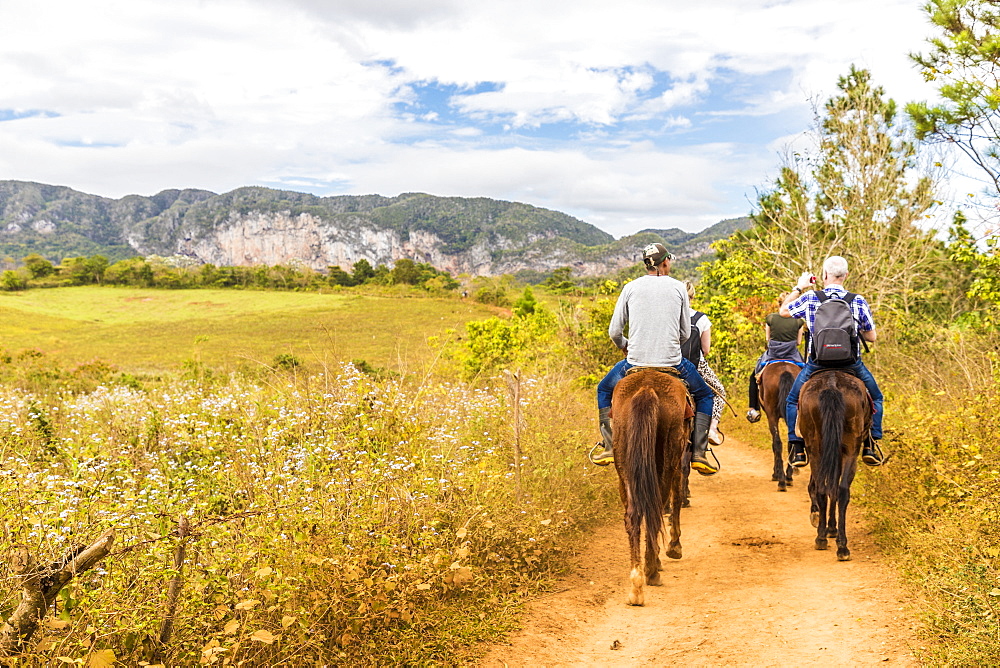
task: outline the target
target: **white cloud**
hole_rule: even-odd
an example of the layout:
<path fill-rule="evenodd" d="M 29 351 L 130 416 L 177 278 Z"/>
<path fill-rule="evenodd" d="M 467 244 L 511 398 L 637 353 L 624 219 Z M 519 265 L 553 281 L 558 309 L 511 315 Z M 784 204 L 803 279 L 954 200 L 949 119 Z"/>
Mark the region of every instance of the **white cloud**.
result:
<path fill-rule="evenodd" d="M 531 0 L 326 1 L 314 0 L 153 0 L 23 3 L 3 2 L 0 34 L 0 177 L 60 184 L 107 196 L 191 187 L 221 191 L 254 183 L 281 184 L 323 194 L 415 191 L 520 200 L 572 213 L 620 236 L 644 227 L 679 226 L 694 229 L 749 210 L 748 195 L 776 171 L 778 138 L 803 131 L 810 97 L 827 97 L 852 62 L 872 69 L 874 79 L 899 100 L 932 96 L 906 55 L 922 48 L 928 28 L 918 5 L 910 0 L 797 0 L 793 2 L 710 0 L 682 5 L 645 0 L 546 2 Z M 10 110 L 52 112 L 10 121 Z"/>

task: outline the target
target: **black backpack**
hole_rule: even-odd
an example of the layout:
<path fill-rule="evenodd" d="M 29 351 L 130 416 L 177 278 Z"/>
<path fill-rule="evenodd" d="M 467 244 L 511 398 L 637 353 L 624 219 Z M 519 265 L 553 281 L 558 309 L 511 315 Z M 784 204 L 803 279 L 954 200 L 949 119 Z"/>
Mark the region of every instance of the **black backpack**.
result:
<path fill-rule="evenodd" d="M 810 347 L 811 357 L 815 362 L 823 366 L 847 366 L 860 360 L 860 350 L 857 324 L 850 306 L 857 295 L 848 292 L 844 297 L 830 296 L 818 289 L 816 293 L 820 303 L 815 314 Z"/>
<path fill-rule="evenodd" d="M 701 332 L 696 323 L 705 314 L 699 311 L 695 311 L 691 318 L 691 329 L 689 337 L 681 345 L 682 356 L 696 366 L 697 366 L 702 357 Z"/>

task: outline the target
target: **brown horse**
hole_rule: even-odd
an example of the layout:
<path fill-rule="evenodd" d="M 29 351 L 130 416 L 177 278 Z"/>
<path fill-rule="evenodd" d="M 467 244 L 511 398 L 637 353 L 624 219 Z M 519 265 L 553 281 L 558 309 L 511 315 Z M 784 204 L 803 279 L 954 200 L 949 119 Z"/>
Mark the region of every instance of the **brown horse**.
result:
<path fill-rule="evenodd" d="M 778 490 L 784 492 L 791 485 L 794 468 L 788 463 L 783 451 L 783 444 L 779 422 L 785 419 L 785 407 L 788 394 L 800 370 L 799 366 L 791 362 L 777 361 L 766 365 L 759 375 L 761 406 L 767 418 L 768 426 L 772 439 L 773 465 L 772 480 L 778 481 Z"/>
<path fill-rule="evenodd" d="M 857 462 L 863 439 L 870 429 L 872 411 L 863 381 L 848 373 L 834 370 L 824 370 L 816 373 L 804 384 L 800 393 L 797 428 L 805 440 L 811 471 L 809 485 L 812 524 L 817 527 L 816 550 L 827 549 L 827 538 L 836 536 L 837 556 L 840 561 L 850 560 L 846 534 L 846 512 L 850 499 L 850 490 L 857 468 Z"/>
<path fill-rule="evenodd" d="M 629 540 L 631 561 L 629 605 L 644 604 L 643 584 L 661 585 L 658 541 L 663 527 L 663 514 L 666 509 L 670 517 L 670 540 L 666 553 L 669 558 L 680 559 L 682 555 L 679 515 L 683 497 L 682 456 L 688 445 L 693 412 L 689 407 L 686 388 L 680 379 L 665 372 L 646 368 L 629 373 L 616 386 L 613 396 L 613 446 L 615 466 L 618 472 L 620 496 L 625 509 L 625 525 Z M 645 524 L 645 569 L 640 553 L 641 530 Z"/>

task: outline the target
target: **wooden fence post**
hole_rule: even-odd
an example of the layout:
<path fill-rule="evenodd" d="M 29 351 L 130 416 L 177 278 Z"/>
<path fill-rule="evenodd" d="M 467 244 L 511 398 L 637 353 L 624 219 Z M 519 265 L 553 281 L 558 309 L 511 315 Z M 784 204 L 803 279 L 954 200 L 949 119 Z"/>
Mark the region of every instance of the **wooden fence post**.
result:
<path fill-rule="evenodd" d="M 520 371 L 512 372 L 504 369 L 504 375 L 512 401 L 513 413 L 513 449 L 516 489 L 516 500 L 520 502 L 522 494 L 521 462 L 522 458 L 521 441 L 521 423 L 520 400 L 521 393 L 520 376 Z"/>

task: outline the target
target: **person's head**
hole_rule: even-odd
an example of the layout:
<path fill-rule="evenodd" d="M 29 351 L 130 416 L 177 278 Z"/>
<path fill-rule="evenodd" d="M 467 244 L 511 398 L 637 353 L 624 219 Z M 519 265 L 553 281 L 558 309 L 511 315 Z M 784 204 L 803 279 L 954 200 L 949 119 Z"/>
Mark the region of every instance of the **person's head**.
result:
<path fill-rule="evenodd" d="M 657 243 L 652 243 L 643 248 L 642 255 L 644 264 L 648 273 L 652 274 L 663 275 L 669 274 L 670 267 L 670 263 L 673 258 L 672 254 L 668 251 L 663 244 Z"/>
<path fill-rule="evenodd" d="M 694 299 L 696 293 L 695 288 L 693 284 L 690 280 L 685 280 L 684 282 L 689 300 L 689 301 Z"/>
<path fill-rule="evenodd" d="M 840 256 L 830 256 L 823 262 L 823 279 L 824 285 L 837 284 L 842 285 L 848 273 L 848 264 L 846 259 Z"/>
<path fill-rule="evenodd" d="M 776 303 L 779 308 L 784 302 L 790 293 L 788 292 L 784 292 L 780 293 L 777 299 Z"/>

